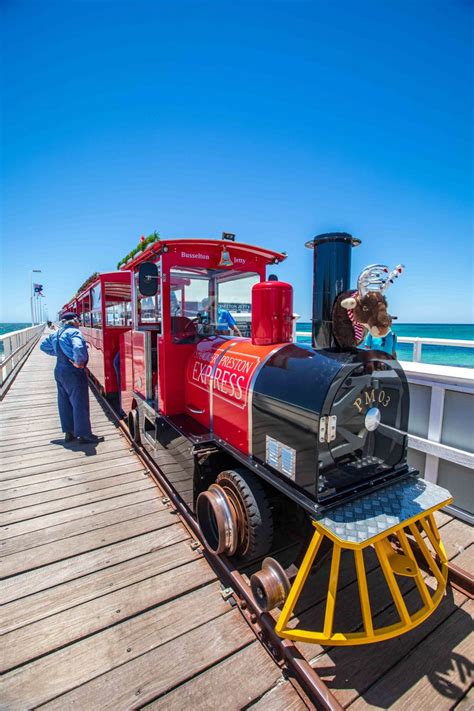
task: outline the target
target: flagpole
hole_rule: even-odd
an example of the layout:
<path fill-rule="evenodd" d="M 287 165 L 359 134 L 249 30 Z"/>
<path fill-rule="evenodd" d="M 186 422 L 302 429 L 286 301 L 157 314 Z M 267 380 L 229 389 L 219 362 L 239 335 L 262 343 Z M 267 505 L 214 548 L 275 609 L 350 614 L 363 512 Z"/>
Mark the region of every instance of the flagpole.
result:
<path fill-rule="evenodd" d="M 30 300 L 31 306 L 31 311 L 32 325 L 35 325 L 37 318 L 35 298 L 33 287 L 33 273 L 41 273 L 41 269 L 32 269 L 30 274 L 31 294 Z"/>

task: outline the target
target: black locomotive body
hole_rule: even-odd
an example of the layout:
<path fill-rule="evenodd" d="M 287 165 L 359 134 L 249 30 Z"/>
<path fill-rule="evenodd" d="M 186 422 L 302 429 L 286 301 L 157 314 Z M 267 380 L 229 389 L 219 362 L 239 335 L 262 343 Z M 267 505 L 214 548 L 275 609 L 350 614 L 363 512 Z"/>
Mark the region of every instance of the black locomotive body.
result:
<path fill-rule="evenodd" d="M 252 455 L 258 462 L 268 465 L 293 481 L 295 485 L 323 507 L 409 472 L 407 461 L 407 431 L 409 407 L 409 392 L 406 378 L 399 363 L 379 353 L 363 351 L 341 352 L 292 344 L 279 350 L 266 362 L 255 383 L 252 405 Z"/>

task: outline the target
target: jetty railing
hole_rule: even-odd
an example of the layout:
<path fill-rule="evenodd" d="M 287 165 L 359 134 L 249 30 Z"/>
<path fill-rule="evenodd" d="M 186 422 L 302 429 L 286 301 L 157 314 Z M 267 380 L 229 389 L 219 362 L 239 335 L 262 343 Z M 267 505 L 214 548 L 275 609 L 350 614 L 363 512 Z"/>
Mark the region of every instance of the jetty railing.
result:
<path fill-rule="evenodd" d="M 454 339 L 445 339 L 425 337 L 416 337 L 398 336 L 397 339 L 400 344 L 413 344 L 413 356 L 412 361 L 416 363 L 421 362 L 422 356 L 422 349 L 423 345 L 434 345 L 442 347 L 451 347 L 474 348 L 474 340 Z M 296 330 L 295 335 L 297 337 L 305 337 L 311 339 L 311 331 L 300 331 Z"/>
<path fill-rule="evenodd" d="M 7 391 L 26 358 L 39 339 L 45 328 L 45 324 L 40 324 L 9 333 L 0 336 L 0 343 L 3 347 L 3 352 L 0 356 L 0 400 L 2 400 Z"/>
<path fill-rule="evenodd" d="M 449 489 L 454 497 L 454 504 L 445 509 L 472 525 L 474 521 L 474 446 L 472 428 L 474 410 L 474 369 L 462 367 L 435 365 L 405 361 L 400 361 L 409 382 L 411 406 L 408 433 L 409 462 L 423 473 L 425 479 L 433 483 L 437 483 Z"/>
<path fill-rule="evenodd" d="M 444 347 L 453 347 L 474 348 L 474 340 L 454 339 L 446 339 L 423 337 L 414 337 L 398 336 L 397 339 L 399 343 L 413 344 L 413 362 L 421 362 L 422 354 L 422 345 L 434 345 Z"/>

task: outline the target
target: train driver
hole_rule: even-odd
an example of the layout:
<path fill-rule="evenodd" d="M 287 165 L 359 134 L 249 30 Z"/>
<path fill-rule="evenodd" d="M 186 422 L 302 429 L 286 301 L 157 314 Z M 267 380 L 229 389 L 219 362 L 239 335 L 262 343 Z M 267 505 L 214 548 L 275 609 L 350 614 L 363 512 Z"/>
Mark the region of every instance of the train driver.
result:
<path fill-rule="evenodd" d="M 62 430 L 65 434 L 65 441 L 69 442 L 76 439 L 82 443 L 96 443 L 104 441 L 104 436 L 92 435 L 89 410 L 89 395 L 87 373 L 85 369 L 88 361 L 87 345 L 83 336 L 79 329 L 80 318 L 76 313 L 68 312 L 63 315 L 61 326 L 58 331 L 52 333 L 41 343 L 40 348 L 43 352 L 57 358 L 54 374 L 58 392 L 58 407 Z"/>
<path fill-rule="evenodd" d="M 233 317 L 230 312 L 218 305 L 217 308 L 217 321 L 216 330 L 221 335 L 227 335 L 232 332 L 236 335 L 242 337 L 242 333 L 237 326 Z M 212 323 L 213 318 L 212 313 L 215 306 L 215 297 L 204 298 L 202 302 L 202 306 L 204 310 L 204 317 L 208 323 Z"/>

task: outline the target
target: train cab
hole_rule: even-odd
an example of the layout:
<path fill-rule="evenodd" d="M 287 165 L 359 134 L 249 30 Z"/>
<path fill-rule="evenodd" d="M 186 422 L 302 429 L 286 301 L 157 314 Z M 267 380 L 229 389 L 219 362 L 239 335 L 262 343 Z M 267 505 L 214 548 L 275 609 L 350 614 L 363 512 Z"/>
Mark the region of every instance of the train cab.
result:
<path fill-rule="evenodd" d="M 194 354 L 201 352 L 207 367 L 211 358 L 231 345 L 250 336 L 252 287 L 265 280 L 267 267 L 285 260 L 286 254 L 248 245 L 222 240 L 180 239 L 156 242 L 123 269 L 132 271 L 132 329 L 121 338 L 121 358 L 122 408 L 129 416 L 129 423 L 132 430 L 136 427 L 135 420 L 141 414 L 141 428 L 153 432 L 156 413 L 172 419 L 193 434 L 203 436 L 212 430 L 208 385 L 200 385 L 197 373 L 202 364 L 196 365 Z M 188 367 L 195 368 L 195 378 L 187 378 Z"/>
<path fill-rule="evenodd" d="M 74 310 L 79 314 L 82 324 L 81 329 L 88 346 L 89 356 L 88 371 L 107 398 L 113 401 L 117 399 L 120 388 L 119 383 L 120 368 L 118 358 L 121 335 L 131 329 L 131 293 L 130 272 L 108 272 L 95 275 L 79 291 L 74 300 Z"/>

